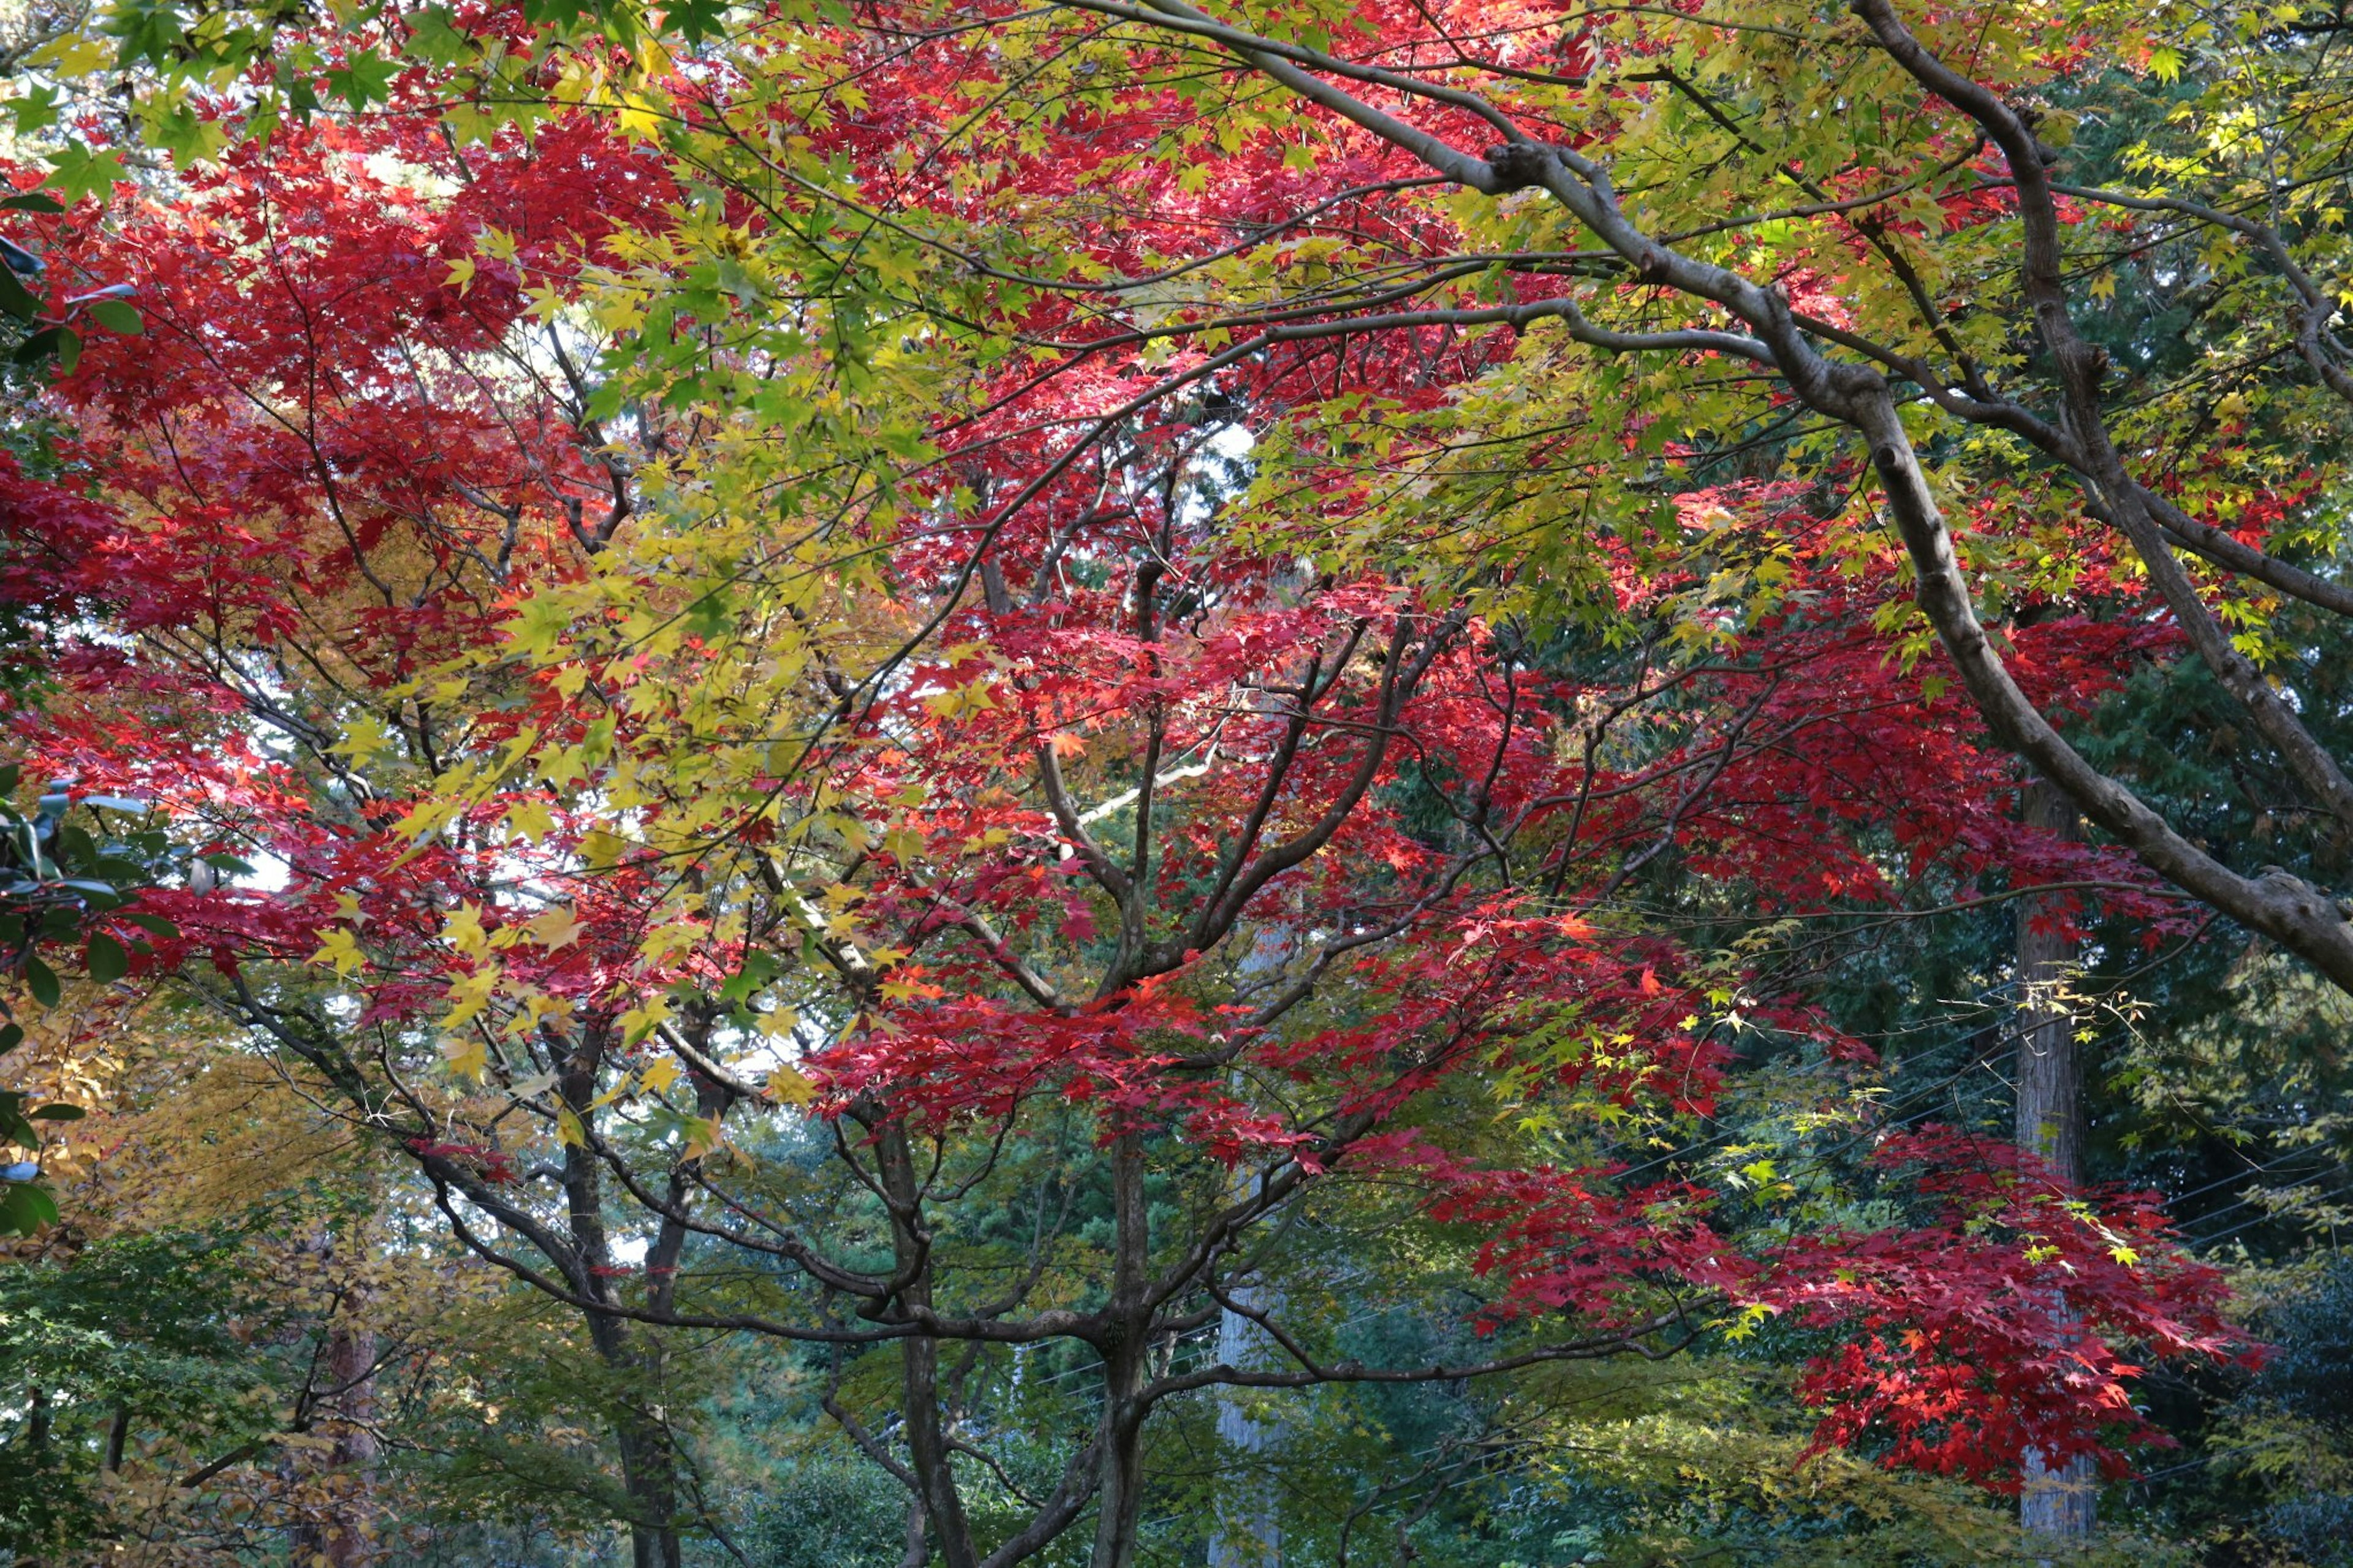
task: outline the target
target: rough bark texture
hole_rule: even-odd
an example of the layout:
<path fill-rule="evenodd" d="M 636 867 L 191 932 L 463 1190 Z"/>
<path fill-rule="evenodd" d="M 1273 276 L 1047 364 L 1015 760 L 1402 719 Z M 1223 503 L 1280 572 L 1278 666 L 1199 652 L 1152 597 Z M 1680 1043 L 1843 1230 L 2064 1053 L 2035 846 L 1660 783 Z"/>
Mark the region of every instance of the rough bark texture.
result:
<path fill-rule="evenodd" d="M 328 1369 L 337 1389 L 339 1407 L 331 1461 L 339 1481 L 340 1513 L 324 1533 L 323 1553 L 331 1568 L 355 1568 L 376 1556 L 370 1525 L 378 1445 L 375 1428 L 377 1336 L 372 1328 L 338 1327 L 331 1342 Z"/>
<path fill-rule="evenodd" d="M 2021 900 L 2016 950 L 2018 989 L 2015 1134 L 2020 1148 L 2039 1157 L 2056 1176 L 2072 1185 L 2083 1181 L 2085 1131 L 2082 1101 L 2083 1063 L 2063 993 L 2079 953 L 2076 941 L 2055 922 L 2060 912 L 2057 899 Z M 2089 1461 L 2079 1458 L 2052 1469 L 2035 1450 L 2023 1455 L 2020 1521 L 2031 1542 L 2056 1542 L 2089 1537 L 2095 1524 L 2096 1484 Z M 2039 778 L 2025 791 L 2024 816 L 2029 824 L 2073 839 L 2080 835 L 2080 820 L 2070 798 Z"/>

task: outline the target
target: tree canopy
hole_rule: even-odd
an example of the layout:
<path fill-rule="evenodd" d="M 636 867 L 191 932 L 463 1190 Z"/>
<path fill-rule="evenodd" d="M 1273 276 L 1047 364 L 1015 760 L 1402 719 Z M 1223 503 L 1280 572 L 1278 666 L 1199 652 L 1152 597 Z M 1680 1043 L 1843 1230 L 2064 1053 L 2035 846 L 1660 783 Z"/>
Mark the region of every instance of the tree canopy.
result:
<path fill-rule="evenodd" d="M 1081 1563 L 2043 1561 L 2052 1551 L 2253 1563 L 2343 1561 L 2353 1368 L 2338 1347 L 2353 739 L 2346 697 L 2349 19 L 2319 5 L 1291 3 L 206 5 L 121 1 L 10 21 L 0 468 L 0 1531 L 23 1561 Z"/>

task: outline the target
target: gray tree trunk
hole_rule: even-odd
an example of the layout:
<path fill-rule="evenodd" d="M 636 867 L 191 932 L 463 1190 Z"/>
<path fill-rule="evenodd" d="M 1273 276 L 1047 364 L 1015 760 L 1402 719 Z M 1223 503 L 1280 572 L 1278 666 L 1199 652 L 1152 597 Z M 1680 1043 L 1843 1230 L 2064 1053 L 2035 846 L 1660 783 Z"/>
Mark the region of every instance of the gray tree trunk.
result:
<path fill-rule="evenodd" d="M 1282 1436 L 1280 1420 L 1262 1420 L 1251 1411 L 1248 1390 L 1226 1387 L 1218 1395 L 1217 1436 L 1222 1458 L 1232 1468 L 1219 1488 L 1208 1553 L 1208 1568 L 1275 1568 L 1282 1561 L 1281 1528 L 1266 1468 L 1268 1455 Z M 1220 1314 L 1218 1355 L 1223 1364 L 1244 1369 L 1271 1364 L 1280 1357 L 1270 1335 L 1247 1315 L 1229 1308 Z M 1281 969 L 1290 947 L 1279 927 L 1261 931 L 1240 965 L 1243 974 L 1262 978 Z M 1282 1304 L 1264 1284 L 1246 1284 L 1233 1290 L 1231 1299 L 1240 1307 L 1265 1314 Z M 1257 1180 L 1238 1167 L 1228 1198 L 1238 1202 L 1256 1191 Z"/>
<path fill-rule="evenodd" d="M 1261 1419 L 1251 1411 L 1250 1391 L 1228 1387 L 1219 1392 L 1216 1431 L 1223 1459 L 1234 1468 L 1220 1484 L 1208 1555 L 1208 1568 L 1274 1568 L 1282 1560 L 1281 1527 L 1264 1468 L 1267 1457 L 1281 1435 L 1281 1423 Z M 1229 1308 L 1220 1316 L 1218 1352 L 1219 1362 L 1240 1369 L 1269 1364 L 1275 1348 L 1257 1321 Z M 1273 1305 L 1264 1286 L 1253 1285 L 1235 1289 L 1232 1299 L 1241 1307 L 1262 1311 Z"/>
<path fill-rule="evenodd" d="M 2038 919 L 2057 914 L 2057 900 L 2034 898 L 2019 900 L 2016 955 L 2019 990 L 2015 1083 L 2015 1135 L 2019 1147 L 2038 1156 L 2056 1177 L 2072 1185 L 2084 1180 L 2084 1121 L 2082 1103 L 2083 1063 L 2063 993 L 2079 955 L 2076 942 L 2060 930 L 2035 930 Z M 2052 1468 L 2031 1447 L 2022 1457 L 2021 1521 L 2030 1544 L 2057 1545 L 2090 1537 L 2095 1525 L 2096 1485 L 2091 1463 L 2081 1457 Z M 2024 793 L 2024 820 L 2071 840 L 2080 836 L 2080 824 L 2074 806 L 2062 792 L 2038 778 Z"/>

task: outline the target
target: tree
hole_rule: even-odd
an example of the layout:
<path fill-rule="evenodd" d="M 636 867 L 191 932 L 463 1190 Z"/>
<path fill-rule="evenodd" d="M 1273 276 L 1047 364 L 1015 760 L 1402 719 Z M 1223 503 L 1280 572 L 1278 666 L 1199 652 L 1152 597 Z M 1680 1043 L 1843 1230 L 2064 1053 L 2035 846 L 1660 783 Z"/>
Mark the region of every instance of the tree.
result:
<path fill-rule="evenodd" d="M 2006 1484 L 2025 1449 L 2122 1464 L 2126 1342 L 2225 1354 L 2211 1275 L 2166 1255 L 2147 1202 L 2088 1207 L 2009 1151 L 1870 1126 L 1866 1051 L 1746 962 L 1654 926 L 1641 900 L 1669 869 L 1722 879 L 1769 915 L 1901 898 L 1921 874 L 2088 889 L 2162 935 L 2179 905 L 2116 851 L 2014 830 L 2010 776 L 1949 681 L 2140 858 L 2327 968 L 2333 950 L 2306 896 L 2221 867 L 2082 764 L 2051 725 L 2175 643 L 2129 563 L 2011 448 L 1967 449 L 1972 563 L 2019 606 L 2005 664 L 1985 641 L 1918 452 L 1886 375 L 1838 354 L 2000 358 L 1998 321 L 1947 322 L 1932 300 L 1991 275 L 2013 226 L 1968 139 L 1926 123 L 1901 144 L 1757 152 L 1744 124 L 1839 90 L 1900 106 L 1935 65 L 1888 12 L 1832 40 L 1844 78 L 1782 79 L 1811 17 L 1683 39 L 1676 18 L 1620 12 L 1498 76 L 1529 125 L 1591 99 L 1668 228 L 1761 160 L 1808 209 L 1656 243 L 1590 159 L 1449 85 L 1295 38 L 1116 6 L 980 19 L 777 17 L 674 68 L 625 11 L 597 18 L 631 53 L 494 18 L 376 19 L 349 37 L 204 34 L 152 12 L 124 58 L 268 47 L 250 100 L 179 100 L 222 157 L 124 205 L 107 244 L 136 262 L 150 337 L 138 357 L 92 351 L 57 389 L 86 468 L 139 539 L 110 598 L 151 705 L 122 713 L 116 672 L 52 706 L 35 744 L 96 782 L 151 792 L 285 882 L 167 897 L 179 976 L 415 1166 L 466 1245 L 578 1312 L 607 1367 L 659 1390 L 675 1330 L 732 1331 L 808 1347 L 842 1432 L 906 1492 L 908 1560 L 1011 1563 L 1083 1531 L 1104 1565 L 1138 1552 L 1162 1435 L 1199 1424 L 1210 1392 L 1450 1384 L 1801 1325 L 1820 1437 Z M 675 1560 L 682 1504 L 663 1399 L 619 1415 L 639 1563 Z M 1377 1300 L 1432 1325 L 1427 1360 L 1355 1353 L 1327 1317 L 1332 1252 L 1374 1258 Z M 1846 428 L 1863 436 L 1946 653 L 1906 626 L 1903 563 L 1873 539 Z M 1973 372 L 1924 384 L 1943 416 L 2033 441 L 2043 426 Z M 309 62 L 364 119 L 272 122 Z M 1715 300 L 1748 332 L 1644 322 L 1658 288 Z M 1281 1349 L 1272 1365 L 1212 1360 L 1200 1331 L 1231 1313 Z M 1852 328 L 1824 319 L 1845 276 L 1895 282 Z M 1440 23 L 1381 15 L 1370 37 L 1410 62 Z M 2000 37 L 1991 64 L 2046 81 L 2049 39 Z M 2098 424 L 2071 413 L 2059 458 L 2097 469 Z M 1438 106 L 1422 130 L 1333 83 Z M 1458 114 L 1507 136 L 1492 158 L 1454 151 Z M 1950 232 L 1932 289 L 1904 223 Z M 1776 1158 L 1722 1133 L 1798 1127 Z M 1583 353 L 1668 355 L 1640 377 Z"/>

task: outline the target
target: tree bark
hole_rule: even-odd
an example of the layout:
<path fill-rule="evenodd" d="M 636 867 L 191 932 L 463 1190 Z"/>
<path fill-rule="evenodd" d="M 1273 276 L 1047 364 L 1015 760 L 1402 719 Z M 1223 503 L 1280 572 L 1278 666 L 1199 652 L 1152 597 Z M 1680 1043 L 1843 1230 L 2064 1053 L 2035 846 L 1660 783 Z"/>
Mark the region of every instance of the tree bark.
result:
<path fill-rule="evenodd" d="M 328 1360 L 329 1374 L 339 1392 L 335 1439 L 331 1459 L 338 1492 L 338 1512 L 324 1532 L 323 1553 L 331 1568 L 356 1568 L 375 1556 L 367 1521 L 372 1506 L 378 1444 L 373 1426 L 375 1415 L 375 1365 L 377 1354 L 377 1336 L 372 1328 L 345 1324 L 334 1330 Z"/>
<path fill-rule="evenodd" d="M 1105 1336 L 1099 1348 L 1103 1357 L 1097 1527 L 1091 1568 L 1130 1568 L 1135 1557 L 1143 1500 L 1141 1438 L 1146 1409 L 1142 1397 L 1146 1380 L 1150 1309 L 1146 1297 L 1150 1250 L 1144 1152 L 1139 1135 L 1128 1131 L 1112 1143 L 1114 1274 Z"/>
<path fill-rule="evenodd" d="M 1240 1471 L 1220 1482 L 1215 1525 L 1208 1551 L 1208 1568 L 1273 1568 L 1282 1562 L 1282 1529 L 1260 1467 L 1281 1434 L 1280 1424 L 1261 1419 L 1250 1409 L 1250 1393 L 1229 1387 L 1219 1395 L 1217 1434 L 1225 1459 Z M 1219 1338 L 1219 1362 L 1240 1369 L 1266 1364 L 1272 1344 L 1259 1324 L 1229 1307 L 1221 1313 Z M 1238 1304 L 1259 1310 L 1273 1305 L 1261 1287 L 1248 1284 L 1232 1293 Z"/>
<path fill-rule="evenodd" d="M 902 1413 L 910 1468 L 916 1479 L 923 1520 L 945 1568 L 976 1568 L 978 1558 L 953 1468 L 950 1425 L 943 1411 L 938 1339 L 916 1333 L 901 1341 L 902 1381 Z M 922 1189 L 906 1129 L 895 1121 L 882 1130 L 877 1140 L 877 1169 L 891 1214 L 900 1303 L 908 1310 L 921 1312 L 933 1308 L 930 1240 L 922 1222 Z"/>
<path fill-rule="evenodd" d="M 626 1393 L 615 1433 L 628 1502 L 633 1568 L 681 1568 L 681 1551 L 677 1529 L 677 1467 L 664 1412 L 658 1405 L 643 1411 L 628 1404 Z M 602 1173 L 596 1154 L 583 1143 L 569 1143 L 563 1152 L 563 1181 L 572 1247 L 585 1270 L 585 1289 L 608 1300 L 615 1258 L 605 1222 Z M 594 1127 L 596 1079 L 612 1037 L 607 1026 L 585 1027 L 563 1064 L 556 1091 L 583 1128 Z M 592 1346 L 605 1365 L 633 1377 L 650 1369 L 623 1319 L 592 1310 L 586 1314 Z"/>
<path fill-rule="evenodd" d="M 2019 1149 L 2038 1157 L 2053 1176 L 2073 1188 L 2084 1180 L 2084 1121 L 2082 1102 L 2083 1062 L 2063 993 L 2079 955 L 2079 942 L 2060 925 L 2063 901 L 2055 896 L 2019 900 L 2016 946 L 2018 1007 L 2015 1077 L 2015 1135 Z M 2096 1487 L 2090 1461 L 2079 1457 L 2055 1468 L 2046 1467 L 2040 1453 L 2030 1447 L 2021 1459 L 2021 1523 L 2031 1545 L 2077 1542 L 2092 1535 L 2096 1518 Z M 2024 791 L 2023 816 L 2027 824 L 2071 840 L 2080 837 L 2080 821 L 2072 799 L 2039 776 Z"/>

